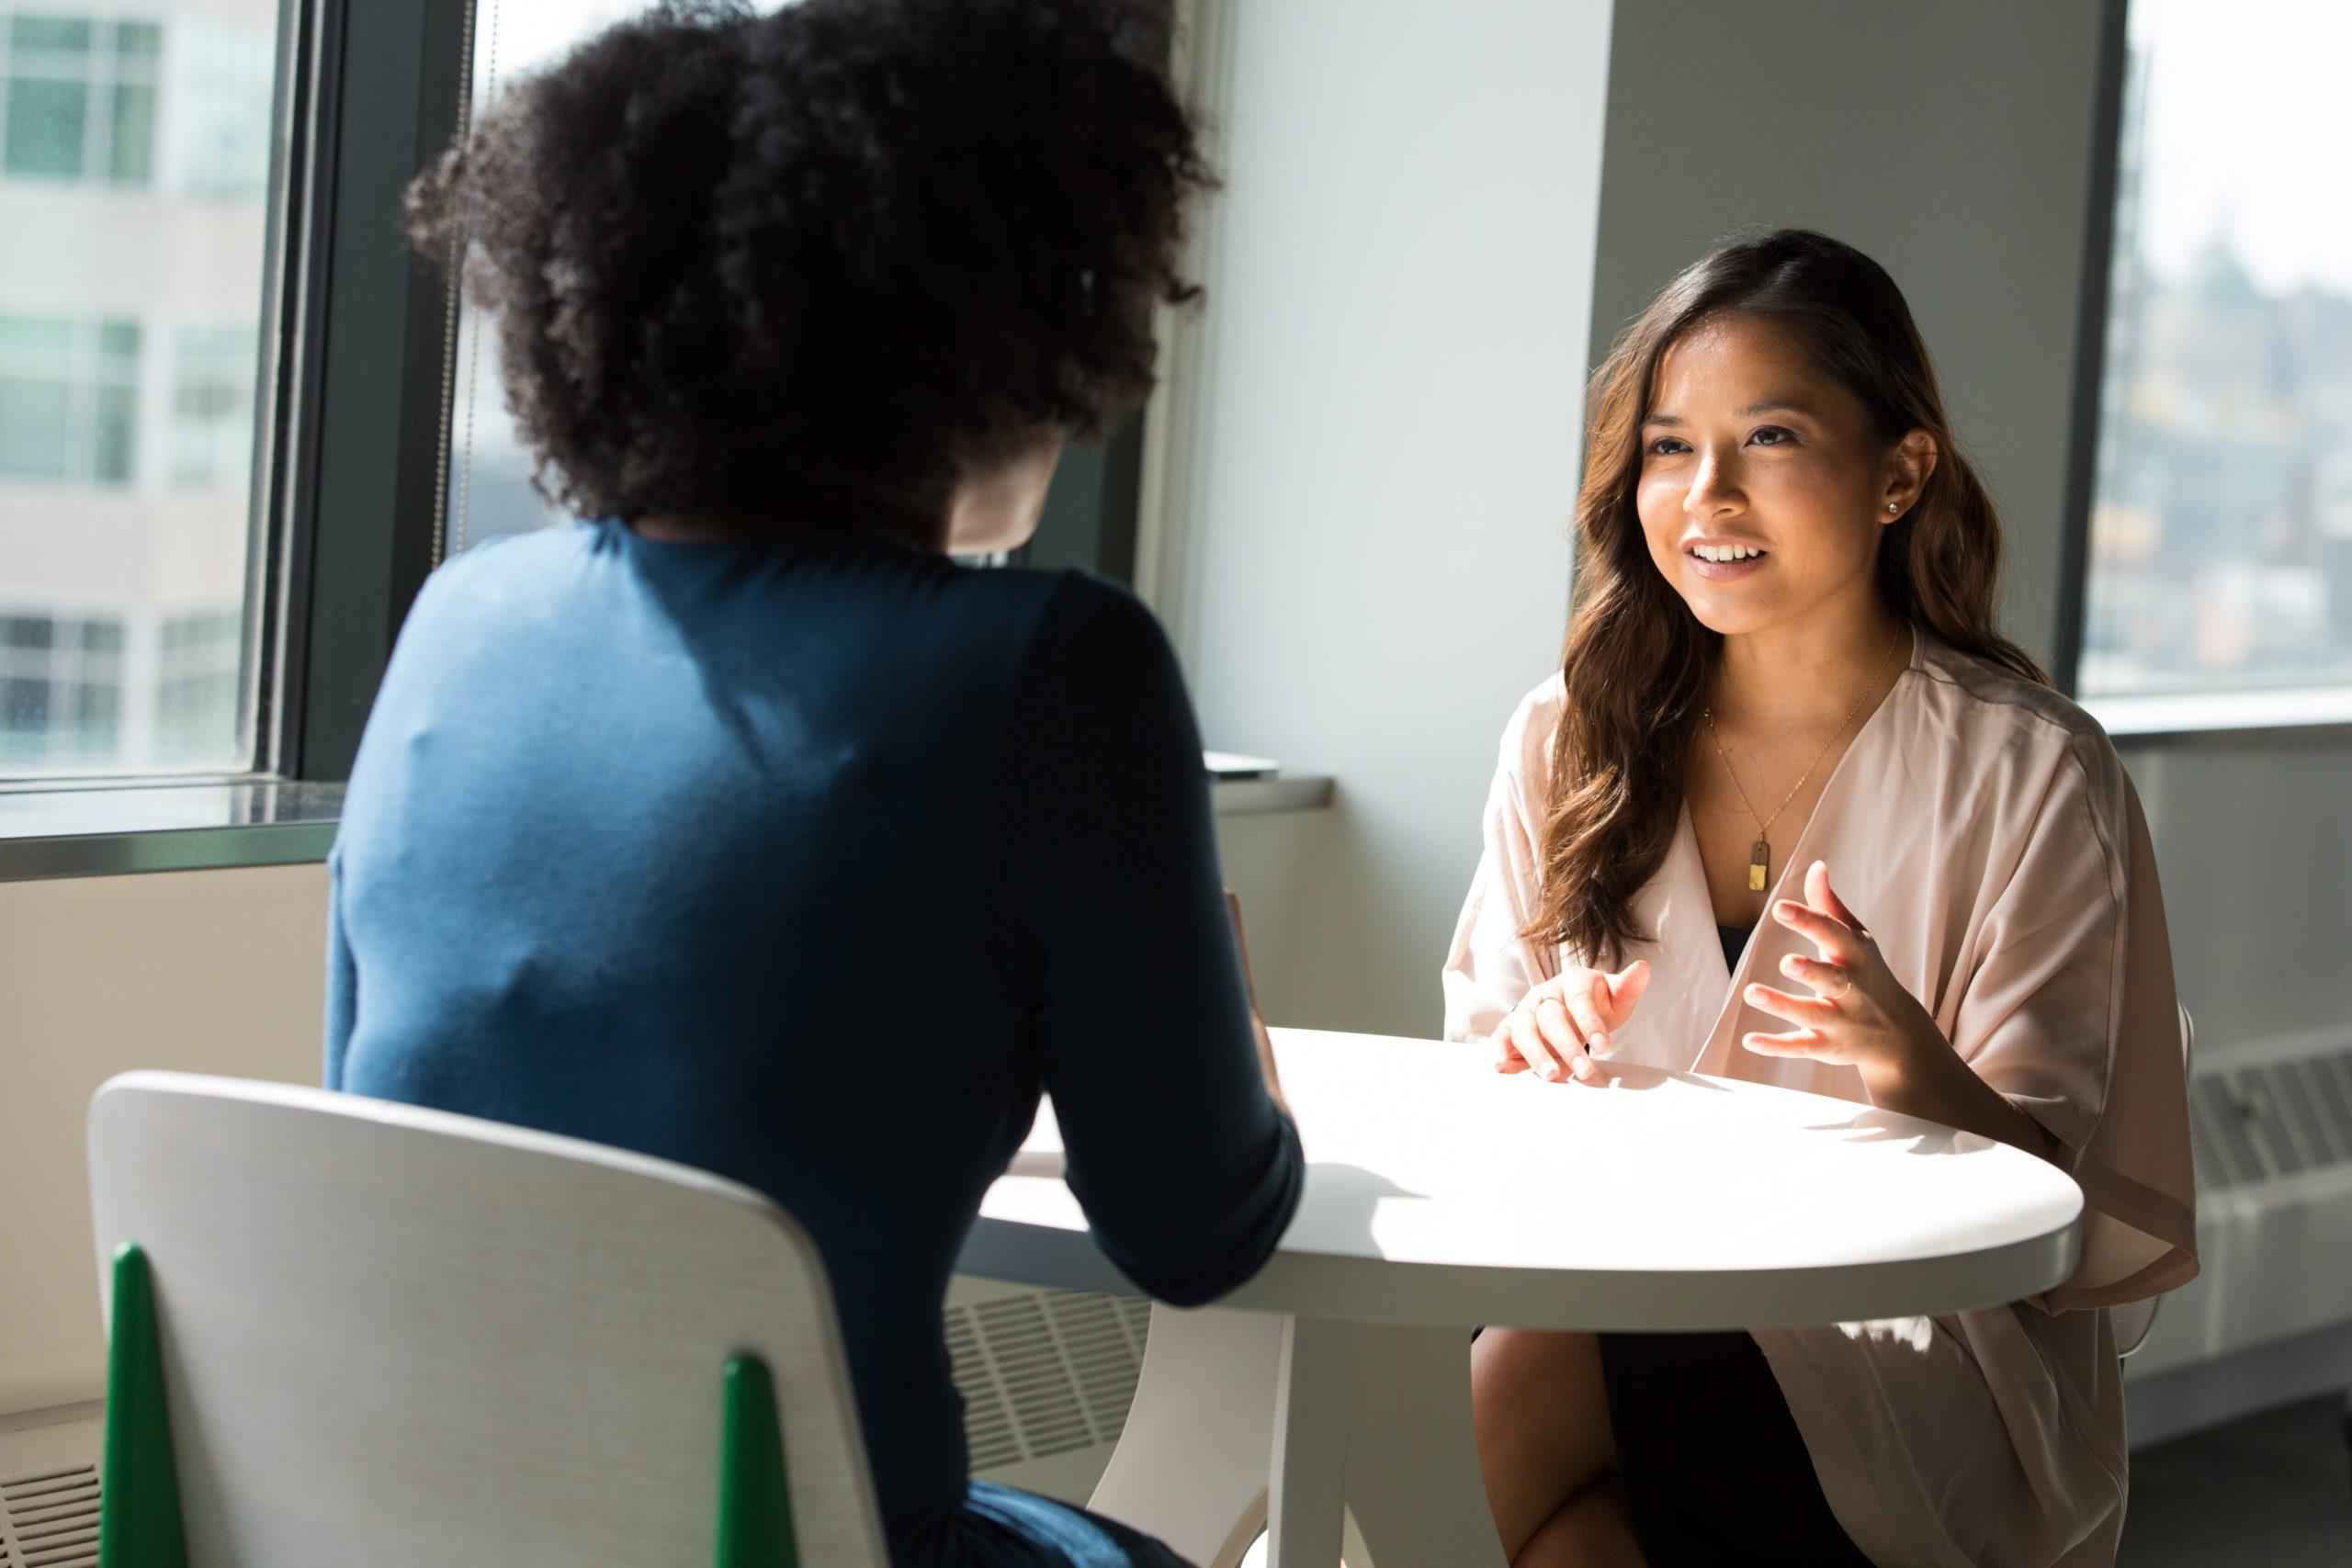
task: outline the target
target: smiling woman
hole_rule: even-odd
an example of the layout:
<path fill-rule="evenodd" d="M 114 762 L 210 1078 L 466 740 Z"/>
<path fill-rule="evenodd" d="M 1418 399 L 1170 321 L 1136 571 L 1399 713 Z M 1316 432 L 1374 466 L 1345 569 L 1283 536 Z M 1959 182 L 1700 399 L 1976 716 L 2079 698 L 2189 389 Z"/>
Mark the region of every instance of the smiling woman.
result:
<path fill-rule="evenodd" d="M 1507 731 L 1486 819 L 1487 848 L 1445 969 L 1448 1036 L 1492 1040 L 1498 1068 L 1573 1085 L 1602 1081 L 1595 1056 L 1834 1094 L 1985 1135 L 2053 1160 L 2083 1187 L 2089 1216 L 2075 1274 L 2043 1297 L 1862 1335 L 1816 1328 L 1667 1337 L 1489 1330 L 1474 1351 L 1480 1455 L 1500 1533 L 1518 1568 L 1589 1562 L 1985 1562 L 2090 1568 L 2111 1564 L 2122 1517 L 2122 1410 L 2113 1307 L 2151 1299 L 2195 1274 L 2186 1093 L 2161 897 L 2139 804 L 2105 735 L 1994 627 L 2000 531 L 1987 495 L 1953 438 L 1925 346 L 1891 277 L 1868 257 L 1824 235 L 1785 231 L 1717 251 L 1679 276 L 1620 339 L 1593 391 L 1577 601 L 1561 673 L 1528 696 Z"/>

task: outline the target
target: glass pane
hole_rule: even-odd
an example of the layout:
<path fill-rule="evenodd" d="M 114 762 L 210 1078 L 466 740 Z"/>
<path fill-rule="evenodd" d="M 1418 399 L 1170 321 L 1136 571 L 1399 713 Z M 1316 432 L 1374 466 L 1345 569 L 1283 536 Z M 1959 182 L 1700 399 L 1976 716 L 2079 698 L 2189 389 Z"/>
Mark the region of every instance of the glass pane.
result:
<path fill-rule="evenodd" d="M 84 171 L 89 91 L 83 82 L 32 78 L 18 73 L 9 81 L 5 131 L 5 173 L 20 176 L 75 178 Z"/>
<path fill-rule="evenodd" d="M 0 776 L 243 770 L 255 764 L 248 605 L 254 581 L 251 470 L 271 284 L 272 165 L 282 0 L 144 0 L 122 20 L 114 8 L 51 3 L 40 15 L 0 17 L 0 71 L 6 72 L 0 158 L 14 179 L 0 178 L 0 235 L 38 233 L 37 243 L 0 246 L 0 624 L 53 623 L 54 645 L 36 650 L 0 644 L 0 673 L 14 706 L 0 731 Z M 212 628 L 167 659 L 161 632 L 167 619 Z"/>
<path fill-rule="evenodd" d="M 46 727 L 49 714 L 51 686 L 45 680 L 25 679 L 0 680 L 0 725 L 23 736 L 34 735 Z"/>
<path fill-rule="evenodd" d="M 2080 687 L 2087 696 L 2352 682 L 2352 209 L 2315 197 L 2310 170 L 2343 168 L 2352 157 L 2352 125 L 2331 70 L 2352 48 L 2352 10 L 2324 0 L 2245 0 L 2226 7 L 2184 0 L 2132 0 L 2107 357 Z"/>
<path fill-rule="evenodd" d="M 21 372 L 35 367 L 62 376 L 74 337 L 70 322 L 29 317 L 0 316 L 0 356 L 5 356 L 7 364 Z"/>
<path fill-rule="evenodd" d="M 92 46 L 95 27 L 87 20 L 46 17 L 18 17 L 12 22 L 10 40 L 13 51 L 57 51 L 68 53 L 86 53 Z"/>
<path fill-rule="evenodd" d="M 63 380 L 42 380 L 0 374 L 0 493 L 10 479 L 51 480 L 62 479 L 66 474 L 67 389 Z M 0 358 L 0 370 L 6 370 L 7 362 Z"/>
<path fill-rule="evenodd" d="M 189 193 L 235 197 L 258 195 L 267 170 L 271 119 L 270 94 L 273 62 L 267 40 L 193 17 L 176 36 L 166 66 L 175 117 L 174 146 L 179 181 Z"/>
<path fill-rule="evenodd" d="M 96 411 L 89 471 L 93 482 L 121 485 L 132 479 L 135 453 L 137 400 L 136 389 L 109 387 L 99 389 L 96 395 Z"/>
<path fill-rule="evenodd" d="M 110 175 L 122 183 L 143 183 L 152 175 L 156 93 L 153 86 L 139 85 L 120 85 L 114 89 L 114 113 L 109 153 Z"/>

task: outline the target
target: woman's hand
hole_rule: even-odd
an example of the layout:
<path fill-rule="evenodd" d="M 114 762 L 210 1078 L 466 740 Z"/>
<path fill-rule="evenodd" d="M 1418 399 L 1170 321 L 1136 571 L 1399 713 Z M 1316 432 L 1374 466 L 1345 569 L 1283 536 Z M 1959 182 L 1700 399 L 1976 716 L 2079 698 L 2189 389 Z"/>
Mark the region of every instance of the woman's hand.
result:
<path fill-rule="evenodd" d="M 1781 961 L 1783 973 L 1814 987 L 1815 996 L 1803 998 L 1764 985 L 1749 985 L 1742 994 L 1748 1004 L 1799 1026 L 1789 1033 L 1746 1033 L 1742 1045 L 1762 1055 L 1804 1056 L 1859 1068 L 1871 1104 L 2001 1141 L 2045 1158 L 2065 1163 L 2064 1146 L 2035 1120 L 1976 1074 L 1942 1034 L 1927 1010 L 1890 973 L 1862 922 L 1835 895 L 1826 863 L 1815 862 L 1805 874 L 1806 903 L 1780 900 L 1771 914 L 1815 943 L 1819 960 L 1792 953 Z"/>
<path fill-rule="evenodd" d="M 1588 1053 L 1606 1048 L 1608 1032 L 1625 1024 L 1650 978 L 1647 961 L 1636 961 L 1616 975 L 1575 966 L 1532 988 L 1495 1032 L 1496 1070 L 1504 1073 L 1535 1070 L 1547 1079 L 1590 1082 L 1601 1076 Z"/>
<path fill-rule="evenodd" d="M 1922 1060 L 1952 1054 L 1933 1019 L 1891 974 L 1864 924 L 1834 892 L 1826 863 L 1815 862 L 1804 875 L 1805 903 L 1784 899 L 1774 904 L 1772 916 L 1813 942 L 1819 958 L 1789 954 L 1781 963 L 1781 973 L 1812 987 L 1813 996 L 1802 997 L 1760 984 L 1750 984 L 1742 994 L 1747 1005 L 1799 1026 L 1783 1033 L 1748 1032 L 1741 1044 L 1760 1055 L 1804 1057 L 1859 1068 L 1871 1082 L 1902 1080 Z"/>

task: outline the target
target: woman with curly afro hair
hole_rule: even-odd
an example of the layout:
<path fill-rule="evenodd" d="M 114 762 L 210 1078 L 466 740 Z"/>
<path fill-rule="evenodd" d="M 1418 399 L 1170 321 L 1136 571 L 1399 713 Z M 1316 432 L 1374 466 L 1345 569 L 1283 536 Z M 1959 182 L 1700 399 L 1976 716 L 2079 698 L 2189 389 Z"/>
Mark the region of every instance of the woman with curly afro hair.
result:
<path fill-rule="evenodd" d="M 433 577 L 410 615 L 368 726 L 333 859 L 326 1084 L 624 1145 L 717 1171 L 771 1194 L 813 1235 L 830 1269 L 892 1560 L 898 1564 L 1168 1564 L 1168 1549 L 1112 1521 L 969 1480 L 940 1309 L 961 1235 L 1049 1091 L 1098 1242 L 1138 1285 L 1177 1303 L 1215 1298 L 1258 1269 L 1295 1211 L 1303 1173 L 1223 897 L 1197 730 L 1165 635 L 1132 596 L 1084 573 L 967 570 L 949 558 L 1025 539 L 1063 440 L 1100 434 L 1153 385 L 1152 309 L 1194 294 L 1177 270 L 1189 204 L 1211 184 L 1182 107 L 1135 46 L 1165 25 L 1114 0 L 812 0 L 765 17 L 723 4 L 673 4 L 605 31 L 510 89 L 409 195 L 412 238 L 436 258 L 461 241 L 465 287 L 495 321 L 507 393 L 544 490 L 583 520 L 476 547 Z"/>

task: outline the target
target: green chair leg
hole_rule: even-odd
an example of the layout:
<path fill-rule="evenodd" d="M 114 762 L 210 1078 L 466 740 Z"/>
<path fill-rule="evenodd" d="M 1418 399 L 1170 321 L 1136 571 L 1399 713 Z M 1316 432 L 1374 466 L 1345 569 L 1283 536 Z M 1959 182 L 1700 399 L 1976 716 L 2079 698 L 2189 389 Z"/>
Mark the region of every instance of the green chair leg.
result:
<path fill-rule="evenodd" d="M 786 1456 L 771 1374 L 763 1359 L 739 1355 L 728 1360 L 723 1376 L 723 1411 L 717 1568 L 798 1568 L 786 1478 Z"/>
<path fill-rule="evenodd" d="M 186 1568 L 187 1555 L 171 1438 L 153 1286 L 146 1257 L 137 1244 L 124 1243 L 116 1252 L 113 1268 L 113 1316 L 110 1335 L 98 1568 Z"/>

